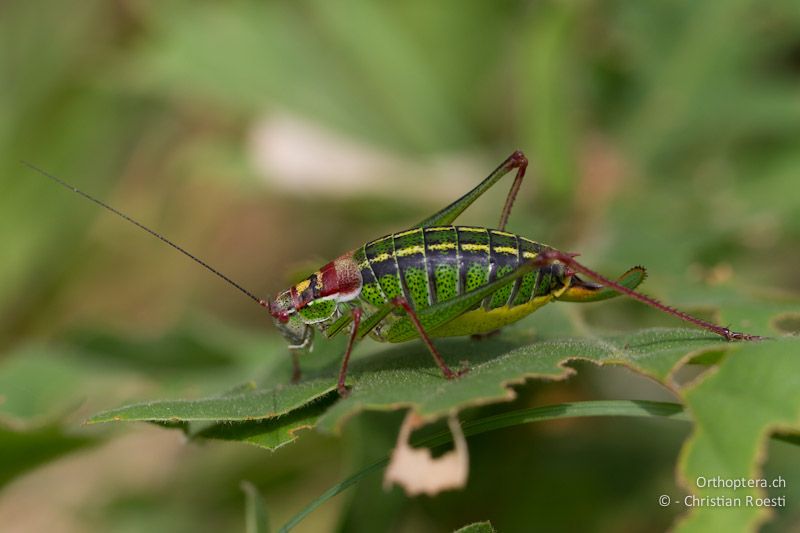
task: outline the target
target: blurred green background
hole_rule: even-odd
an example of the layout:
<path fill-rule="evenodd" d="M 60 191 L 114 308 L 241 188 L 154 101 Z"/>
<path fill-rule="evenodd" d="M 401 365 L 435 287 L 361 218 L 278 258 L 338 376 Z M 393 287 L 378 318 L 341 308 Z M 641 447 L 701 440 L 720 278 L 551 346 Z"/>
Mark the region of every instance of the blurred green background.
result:
<path fill-rule="evenodd" d="M 280 2 L 88 1 L 76 2 L 4 2 L 0 10 L 0 438 L 7 452 L 0 455 L 0 523 L 4 531 L 238 531 L 244 529 L 242 479 L 249 479 L 264 493 L 274 525 L 281 523 L 333 483 L 392 446 L 399 416 L 371 414 L 351 421 L 341 439 L 304 432 L 298 442 L 273 454 L 237 443 L 182 444 L 178 434 L 147 426 L 84 428 L 79 423 L 93 412 L 137 399 L 192 396 L 219 391 L 270 369 L 261 355 L 281 344 L 262 310 L 172 250 L 21 166 L 28 160 L 97 195 L 190 249 L 256 293 L 273 294 L 304 272 L 362 243 L 417 221 L 464 193 L 517 147 L 532 160 L 509 229 L 569 251 L 580 251 L 585 262 L 611 274 L 638 262 L 650 268 L 647 291 L 690 309 L 719 287 L 789 298 L 800 291 L 800 5 L 793 0 L 556 1 L 440 2 L 318 1 Z M 441 531 L 488 518 L 502 531 L 567 528 L 589 531 L 649 531 L 666 528 L 680 510 L 657 508 L 656 495 L 676 492 L 673 464 L 689 428 L 665 422 L 593 420 L 503 430 L 471 439 L 471 481 L 466 491 L 409 500 L 397 489 L 383 493 L 376 477 L 321 507 L 297 531 Z M 564 384 L 520 386 L 518 405 L 607 397 L 670 398 L 628 371 L 579 365 L 579 376 Z M 617 300 L 582 309 L 554 305 L 526 321 L 531 329 L 565 316 L 596 328 L 625 329 L 676 322 Z M 508 186 L 503 184 L 466 213 L 465 223 L 495 225 Z M 766 471 L 798 474 L 786 445 L 772 444 Z M 800 524 L 797 506 L 783 511 L 768 529 Z"/>

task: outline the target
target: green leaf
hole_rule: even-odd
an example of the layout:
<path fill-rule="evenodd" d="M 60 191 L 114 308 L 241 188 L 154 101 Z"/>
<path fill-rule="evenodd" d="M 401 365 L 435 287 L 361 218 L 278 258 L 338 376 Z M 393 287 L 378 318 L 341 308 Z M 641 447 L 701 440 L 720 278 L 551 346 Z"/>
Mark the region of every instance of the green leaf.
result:
<path fill-rule="evenodd" d="M 533 378 L 553 380 L 565 379 L 575 371 L 564 365 L 572 359 L 584 359 L 600 364 L 624 365 L 669 386 L 669 375 L 674 366 L 689 355 L 725 350 L 731 347 L 729 343 L 703 332 L 683 329 L 651 329 L 631 334 L 599 338 L 572 338 L 534 343 L 511 349 L 504 341 L 477 343 L 462 339 L 439 342 L 440 350 L 454 367 L 465 358 L 469 363 L 470 371 L 458 380 L 444 381 L 427 352 L 416 347 L 390 348 L 380 357 L 354 363 L 351 372 L 353 387 L 350 397 L 334 405 L 320 420 L 319 426 L 322 431 L 336 431 L 347 418 L 364 409 L 387 410 L 410 407 L 424 417 L 432 420 L 467 407 L 511 400 L 515 395 L 509 387 Z"/>
<path fill-rule="evenodd" d="M 296 440 L 298 431 L 315 427 L 320 417 L 330 406 L 332 398 L 331 397 L 315 401 L 302 407 L 291 411 L 284 415 L 255 421 L 237 422 L 230 422 L 214 424 L 199 431 L 192 433 L 192 438 L 206 438 L 244 442 L 273 451 Z"/>
<path fill-rule="evenodd" d="M 472 523 L 458 529 L 453 533 L 495 533 L 496 531 L 489 521 L 485 521 L 479 522 Z"/>
<path fill-rule="evenodd" d="M 143 421 L 176 424 L 191 422 L 210 423 L 190 432 L 199 436 L 245 441 L 273 449 L 294 439 L 294 432 L 301 428 L 317 426 L 323 431 L 337 431 L 346 419 L 363 410 L 391 410 L 412 407 L 422 416 L 431 420 L 473 406 L 509 401 L 515 396 L 510 386 L 534 378 L 554 380 L 563 379 L 575 372 L 564 364 L 573 359 L 585 359 L 601 364 L 624 365 L 669 385 L 669 373 L 674 366 L 688 355 L 724 351 L 731 345 L 708 334 L 694 330 L 651 329 L 631 334 L 592 339 L 576 338 L 534 343 L 514 348 L 513 333 L 504 338 L 477 343 L 466 339 L 444 340 L 438 344 L 453 367 L 466 358 L 471 370 L 459 379 L 450 381 L 443 379 L 425 348 L 418 344 L 404 344 L 385 350 L 378 355 L 366 355 L 353 361 L 348 379 L 353 391 L 347 399 L 338 399 L 334 394 L 338 361 L 319 371 L 319 376 L 296 385 L 282 385 L 201 399 L 145 402 L 106 411 L 89 418 L 88 423 L 119 421 Z M 311 403 L 313 407 L 288 417 L 284 416 Z"/>
<path fill-rule="evenodd" d="M 363 410 L 389 410 L 412 407 L 422 416 L 432 420 L 451 412 L 478 405 L 508 401 L 515 396 L 510 386 L 534 378 L 554 380 L 564 379 L 573 373 L 565 364 L 572 359 L 585 359 L 600 364 L 624 365 L 670 386 L 669 375 L 674 366 L 689 355 L 695 356 L 728 350 L 731 344 L 701 331 L 680 329 L 650 329 L 631 334 L 597 338 L 575 338 L 540 342 L 514 347 L 522 337 L 514 331 L 501 338 L 476 343 L 467 339 L 449 339 L 437 343 L 451 365 L 458 366 L 459 361 L 467 360 L 471 371 L 457 380 L 445 381 L 424 347 L 417 343 L 405 343 L 373 355 L 364 354 L 353 362 L 347 379 L 353 390 L 348 398 L 339 401 L 333 394 L 338 366 L 335 351 L 326 354 L 333 363 L 319 370 L 317 377 L 296 385 L 282 385 L 201 399 L 145 402 L 106 411 L 89 418 L 88 423 L 116 421 L 143 421 L 169 423 L 188 422 L 230 423 L 243 421 L 247 424 L 202 429 L 196 434 L 231 439 L 239 438 L 255 443 L 263 436 L 268 448 L 283 443 L 297 429 L 318 423 L 322 431 L 336 431 L 347 418 Z M 250 422 L 272 419 L 322 399 L 331 394 L 331 399 L 306 412 L 297 414 L 296 420 L 287 419 L 288 425 L 271 423 L 259 425 Z"/>
<path fill-rule="evenodd" d="M 244 384 L 222 395 L 196 400 L 159 401 L 131 405 L 99 413 L 86 421 L 90 424 L 114 421 L 147 421 L 169 428 L 180 429 L 194 440 L 203 438 L 243 442 L 273 451 L 296 440 L 298 431 L 315 427 L 319 418 L 336 398 L 332 393 L 335 387 L 327 380 L 316 380 L 296 385 L 280 386 L 270 390 L 254 389 L 252 383 Z"/>
<path fill-rule="evenodd" d="M 679 473 L 685 485 L 698 497 L 740 498 L 741 506 L 727 507 L 694 506 L 679 524 L 679 531 L 750 531 L 767 518 L 770 507 L 748 505 L 747 498 L 762 498 L 768 495 L 764 490 L 703 487 L 703 479 L 746 480 L 763 478 L 761 467 L 769 436 L 778 429 L 800 432 L 800 340 L 787 338 L 774 341 L 743 345 L 732 351 L 723 365 L 712 375 L 698 384 L 688 387 L 682 394 L 695 421 L 695 429 L 683 448 L 679 464 Z M 778 497 L 786 493 L 785 486 L 769 490 L 769 496 Z"/>
<path fill-rule="evenodd" d="M 130 405 L 98 413 L 87 420 L 88 424 L 116 421 L 180 422 L 197 421 L 246 421 L 278 417 L 305 405 L 312 401 L 332 392 L 336 384 L 324 378 L 293 385 L 279 386 L 273 389 L 248 391 L 243 393 L 195 400 L 180 400 L 147 402 Z"/>

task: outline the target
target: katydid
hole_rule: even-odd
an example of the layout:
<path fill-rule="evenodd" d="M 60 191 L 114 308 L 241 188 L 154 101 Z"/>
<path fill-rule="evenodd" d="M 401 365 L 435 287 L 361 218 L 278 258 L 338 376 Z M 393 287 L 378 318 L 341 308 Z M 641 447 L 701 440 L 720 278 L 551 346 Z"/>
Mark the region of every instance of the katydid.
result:
<path fill-rule="evenodd" d="M 547 245 L 504 231 L 529 161 L 521 151 L 515 151 L 476 187 L 448 206 L 408 229 L 373 240 L 331 261 L 305 279 L 278 294 L 274 299 L 262 299 L 170 240 L 103 202 L 29 163 L 24 163 L 32 169 L 132 223 L 171 246 L 225 281 L 268 310 L 277 328 L 288 342 L 293 364 L 293 381 L 300 380 L 299 356 L 310 351 L 315 329 L 329 338 L 349 329 L 349 339 L 338 376 L 337 390 L 342 397 L 349 393 L 345 383 L 349 359 L 355 343 L 368 335 L 380 342 L 402 342 L 418 338 L 424 342 L 445 378 L 453 379 L 464 373 L 466 369 L 455 371 L 448 366 L 430 339 L 437 337 L 487 334 L 519 320 L 551 301 L 595 302 L 623 294 L 729 340 L 759 340 L 759 336 L 735 332 L 668 306 L 635 290 L 646 277 L 646 270 L 640 266 L 631 268 L 614 281 L 592 270 L 575 260 L 576 254 L 564 253 Z M 459 215 L 505 175 L 514 170 L 516 174 L 496 228 L 452 225 Z"/>

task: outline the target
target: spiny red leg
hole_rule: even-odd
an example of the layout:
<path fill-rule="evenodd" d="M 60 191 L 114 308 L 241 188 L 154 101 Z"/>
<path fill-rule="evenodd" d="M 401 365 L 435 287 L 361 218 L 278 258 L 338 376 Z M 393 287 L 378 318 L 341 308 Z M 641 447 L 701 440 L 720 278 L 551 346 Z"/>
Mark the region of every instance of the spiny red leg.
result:
<path fill-rule="evenodd" d="M 651 297 L 621 285 L 586 267 L 574 259 L 574 255 L 554 250 L 542 251 L 533 261 L 537 266 L 543 266 L 558 261 L 564 264 L 573 271 L 581 273 L 601 284 L 611 288 L 656 309 L 671 315 L 721 336 L 727 340 L 762 340 L 766 337 L 731 331 L 729 328 L 720 326 L 696 317 L 672 307 L 664 304 Z"/>
<path fill-rule="evenodd" d="M 517 173 L 506 200 L 505 204 L 501 213 L 498 230 L 504 230 L 511 212 L 514 202 L 519 190 L 528 165 L 528 160 L 521 151 L 515 151 L 508 159 L 505 167 L 507 172 L 517 167 Z"/>
<path fill-rule="evenodd" d="M 448 379 L 454 379 L 465 373 L 466 369 L 455 372 L 449 368 L 433 344 L 430 338 L 425 331 L 415 312 L 406 299 L 401 297 L 396 297 L 390 302 L 398 307 L 402 307 L 408 315 L 410 319 L 420 335 L 443 374 Z"/>
<path fill-rule="evenodd" d="M 345 398 L 349 393 L 349 392 L 345 385 L 345 382 L 348 365 L 351 354 L 356 338 L 362 315 L 362 309 L 358 307 L 353 307 L 352 314 L 353 319 L 351 332 L 345 355 L 343 359 L 338 381 L 337 389 L 340 396 Z"/>

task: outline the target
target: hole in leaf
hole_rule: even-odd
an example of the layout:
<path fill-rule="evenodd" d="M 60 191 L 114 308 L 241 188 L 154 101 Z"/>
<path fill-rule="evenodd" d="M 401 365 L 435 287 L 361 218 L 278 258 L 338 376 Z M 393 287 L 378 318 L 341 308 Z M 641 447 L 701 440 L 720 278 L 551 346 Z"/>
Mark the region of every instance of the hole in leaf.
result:
<path fill-rule="evenodd" d="M 707 351 L 709 352 L 704 352 L 691 358 L 689 362 L 690 364 L 703 365 L 708 366 L 719 363 L 724 356 L 726 355 L 726 351 Z"/>
<path fill-rule="evenodd" d="M 781 333 L 793 335 L 800 335 L 800 313 L 790 312 L 776 316 L 771 322 L 772 326 Z"/>

